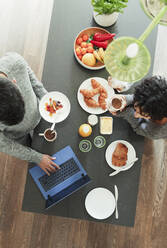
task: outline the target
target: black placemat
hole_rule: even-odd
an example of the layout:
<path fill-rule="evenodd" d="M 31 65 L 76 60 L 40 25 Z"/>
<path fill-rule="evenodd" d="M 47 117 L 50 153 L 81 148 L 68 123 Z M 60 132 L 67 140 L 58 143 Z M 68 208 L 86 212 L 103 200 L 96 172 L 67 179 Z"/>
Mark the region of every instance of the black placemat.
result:
<path fill-rule="evenodd" d="M 92 150 L 86 154 L 79 151 L 78 145 L 81 138 L 78 134 L 78 127 L 83 123 L 87 121 L 88 113 L 82 110 L 78 103 L 76 95 L 79 85 L 87 78 L 96 76 L 107 78 L 108 74 L 105 69 L 97 71 L 90 71 L 80 66 L 74 57 L 73 50 L 73 43 L 76 36 L 82 29 L 91 26 L 97 26 L 93 20 L 90 0 L 81 1 L 75 0 L 67 1 L 63 0 L 55 2 L 53 10 L 47 47 L 43 75 L 43 81 L 48 91 L 56 90 L 62 92 L 67 95 L 71 103 L 71 112 L 68 118 L 63 122 L 56 125 L 56 129 L 58 133 L 58 137 L 55 143 L 48 143 L 36 134 L 44 131 L 50 124 L 42 120 L 36 130 L 33 142 L 33 147 L 40 152 L 52 155 L 67 145 L 71 145 L 82 164 L 92 179 L 91 183 L 48 210 L 44 210 L 45 202 L 30 175 L 28 173 L 26 184 L 22 210 L 52 215 L 96 221 L 88 215 L 85 209 L 84 203 L 86 195 L 90 190 L 96 187 L 106 187 L 114 193 L 114 184 L 118 185 L 119 193 L 119 199 L 118 203 L 119 215 L 119 220 L 115 219 L 114 215 L 106 220 L 100 221 L 110 223 L 128 226 L 134 226 L 137 198 L 144 138 L 135 134 L 127 122 L 122 119 L 114 118 L 114 130 L 112 136 L 105 136 L 107 143 L 104 148 L 98 149 L 93 146 Z M 120 139 L 128 141 L 134 146 L 139 159 L 131 169 L 120 173 L 112 178 L 107 175 L 113 170 L 107 164 L 105 160 L 105 151 L 107 147 L 111 142 Z M 128 7 L 124 10 L 124 14 L 119 16 L 117 23 L 113 27 L 107 28 L 110 32 L 115 32 L 119 36 L 128 36 L 139 37 L 148 25 L 150 21 L 141 9 L 138 0 L 129 0 Z M 156 28 L 145 42 L 154 60 L 154 55 L 156 36 Z M 93 138 L 99 134 L 99 125 L 93 129 L 93 133 L 88 139 L 93 142 Z M 152 71 L 152 66 L 150 72 Z"/>

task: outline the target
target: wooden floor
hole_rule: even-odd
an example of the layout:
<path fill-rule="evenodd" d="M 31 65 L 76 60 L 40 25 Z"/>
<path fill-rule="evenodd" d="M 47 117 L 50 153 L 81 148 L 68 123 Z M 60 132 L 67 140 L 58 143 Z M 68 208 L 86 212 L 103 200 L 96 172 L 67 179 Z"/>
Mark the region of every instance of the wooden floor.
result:
<path fill-rule="evenodd" d="M 0 155 L 0 248 L 163 248 L 167 247 L 167 212 L 166 208 L 167 204 L 167 140 L 160 140 L 153 142 L 146 139 L 143 158 L 136 215 L 136 219 L 134 228 L 130 228 L 98 223 L 89 223 L 89 222 L 42 215 L 24 212 L 21 211 L 26 176 L 27 164 L 15 158 L 10 157 L 3 154 Z M 48 33 L 53 1 L 54 0 L 0 0 L 0 55 L 2 55 L 7 51 L 16 51 L 24 56 L 36 73 L 39 78 L 41 78 Z M 167 49 L 164 49 L 167 43 L 164 38 L 167 34 L 167 29 L 160 26 L 158 39 L 159 43 L 156 53 L 156 60 L 154 72 L 163 74 L 166 70 Z"/>

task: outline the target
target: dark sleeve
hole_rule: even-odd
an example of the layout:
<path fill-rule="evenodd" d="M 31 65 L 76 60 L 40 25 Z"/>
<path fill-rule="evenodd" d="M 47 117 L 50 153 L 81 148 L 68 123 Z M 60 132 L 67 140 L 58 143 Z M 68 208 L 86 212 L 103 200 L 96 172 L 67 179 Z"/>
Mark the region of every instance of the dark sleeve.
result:
<path fill-rule="evenodd" d="M 148 120 L 148 122 L 146 119 L 146 121 L 140 118 L 135 118 L 134 115 L 134 111 L 133 107 L 127 107 L 125 110 L 117 114 L 116 117 L 121 117 L 127 121 L 131 126 L 135 132 L 139 135 L 152 139 L 156 139 L 163 138 L 164 134 L 162 131 L 162 130 L 161 126 L 158 125 Z"/>

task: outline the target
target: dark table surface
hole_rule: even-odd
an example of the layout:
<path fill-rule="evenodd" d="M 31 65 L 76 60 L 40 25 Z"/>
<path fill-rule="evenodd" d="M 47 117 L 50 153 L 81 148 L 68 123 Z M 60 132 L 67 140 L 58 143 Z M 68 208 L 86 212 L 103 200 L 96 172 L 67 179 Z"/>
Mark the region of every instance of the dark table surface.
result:
<path fill-rule="evenodd" d="M 87 214 L 84 204 L 85 198 L 88 192 L 95 187 L 104 187 L 110 190 L 114 193 L 114 184 L 118 185 L 119 193 L 119 199 L 118 203 L 119 215 L 119 220 L 115 219 L 114 215 L 105 220 L 100 221 L 104 222 L 128 226 L 133 226 L 135 218 L 136 206 L 143 148 L 144 138 L 135 134 L 127 122 L 122 119 L 114 117 L 114 125 L 113 134 L 105 137 L 107 142 L 105 148 L 99 149 L 92 146 L 92 150 L 88 153 L 83 153 L 79 151 L 78 144 L 82 138 L 78 134 L 78 129 L 81 124 L 87 122 L 88 114 L 79 105 L 76 97 L 79 86 L 86 79 L 90 77 L 102 77 L 107 79 L 108 75 L 105 69 L 97 71 L 93 71 L 85 69 L 75 60 L 73 52 L 73 43 L 76 36 L 81 30 L 91 26 L 97 26 L 93 19 L 91 6 L 89 0 L 82 1 L 76 0 L 66 1 L 55 1 L 53 10 L 46 54 L 42 81 L 48 91 L 59 91 L 65 94 L 69 99 L 71 103 L 71 112 L 67 119 L 61 123 L 56 124 L 56 128 L 58 136 L 54 143 L 47 143 L 43 138 L 38 136 L 38 132 L 43 132 L 50 124 L 42 120 L 36 129 L 33 141 L 33 147 L 40 152 L 52 155 L 65 146 L 70 145 L 85 169 L 92 180 L 88 185 L 76 192 L 48 210 L 44 210 L 45 203 L 38 189 L 28 173 L 23 203 L 23 210 L 28 211 L 60 216 L 96 221 Z M 141 8 L 138 0 L 129 0 L 128 7 L 124 10 L 124 14 L 120 14 L 117 23 L 113 26 L 106 29 L 112 32 L 116 32 L 116 37 L 123 36 L 128 36 L 139 37 L 148 25 L 150 21 L 144 13 Z M 119 139 L 128 141 L 134 146 L 137 156 L 139 159 L 131 169 L 120 173 L 112 178 L 107 175 L 113 170 L 107 164 L 105 160 L 105 151 L 107 147 L 111 142 Z M 145 43 L 150 51 L 153 62 L 157 30 L 155 29 L 148 38 Z M 93 133 L 88 139 L 93 142 L 94 137 L 99 135 L 99 125 L 93 128 Z M 151 76 L 152 66 L 149 73 Z M 108 112 L 102 115 L 109 115 Z"/>

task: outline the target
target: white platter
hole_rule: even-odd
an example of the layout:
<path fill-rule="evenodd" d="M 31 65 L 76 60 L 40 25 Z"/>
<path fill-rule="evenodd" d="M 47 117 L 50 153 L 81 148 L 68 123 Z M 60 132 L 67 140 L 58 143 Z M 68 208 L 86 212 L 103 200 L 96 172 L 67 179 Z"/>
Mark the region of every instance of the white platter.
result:
<path fill-rule="evenodd" d="M 78 90 L 77 97 L 79 103 L 82 108 L 87 112 L 91 114 L 100 114 L 104 113 L 108 111 L 108 109 L 104 110 L 102 108 L 98 107 L 96 108 L 88 107 L 85 102 L 84 99 L 83 95 L 80 92 L 81 88 L 82 89 L 92 90 L 91 79 L 95 79 L 97 81 L 107 90 L 108 96 L 106 100 L 107 103 L 113 94 L 114 95 L 115 91 L 114 93 L 113 87 L 112 89 L 108 84 L 107 80 L 103 78 L 97 77 L 87 78 L 84 82 L 82 82 Z M 98 94 L 93 97 L 94 100 L 98 101 L 98 97 L 100 95 Z"/>

